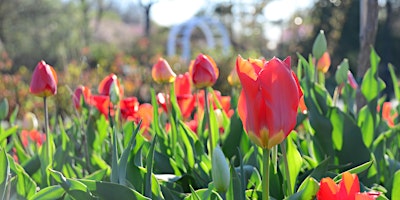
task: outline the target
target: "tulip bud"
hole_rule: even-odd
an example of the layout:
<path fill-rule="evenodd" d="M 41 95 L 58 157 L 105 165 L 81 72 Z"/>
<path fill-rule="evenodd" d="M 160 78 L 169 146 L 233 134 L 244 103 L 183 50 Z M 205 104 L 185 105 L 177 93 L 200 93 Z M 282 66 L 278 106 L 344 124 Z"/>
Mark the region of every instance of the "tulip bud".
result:
<path fill-rule="evenodd" d="M 55 95 L 57 92 L 57 81 L 58 83 L 57 75 L 55 71 L 51 66 L 47 64 L 42 59 L 37 65 L 33 72 L 31 81 L 30 86 L 30 92 L 35 95 L 41 97 L 45 97 Z"/>
<path fill-rule="evenodd" d="M 330 57 L 328 52 L 325 52 L 322 56 L 322 57 L 318 59 L 317 66 L 317 70 L 322 72 L 325 73 L 328 71 L 331 64 L 331 62 Z"/>
<path fill-rule="evenodd" d="M 115 79 L 111 84 L 109 93 L 110 95 L 110 100 L 114 105 L 118 105 L 118 104 L 120 100 L 120 90 L 117 84 L 117 82 Z"/>
<path fill-rule="evenodd" d="M 159 58 L 158 62 L 153 66 L 152 71 L 152 76 L 154 81 L 158 83 L 170 83 L 175 81 L 176 74 L 175 74 L 166 60 L 162 58 Z"/>
<path fill-rule="evenodd" d="M 218 126 L 219 127 L 223 127 L 223 114 L 221 109 L 215 109 L 214 111 Z"/>
<path fill-rule="evenodd" d="M 239 86 L 240 84 L 240 80 L 236 70 L 236 68 L 233 68 L 228 76 L 227 81 L 228 79 L 228 83 L 232 86 Z"/>
<path fill-rule="evenodd" d="M 339 86 L 340 84 L 345 82 L 347 78 L 348 75 L 347 74 L 349 70 L 349 66 L 348 61 L 347 59 L 344 59 L 340 64 L 338 67 L 336 71 L 335 78 L 336 81 Z"/>
<path fill-rule="evenodd" d="M 228 164 L 224 155 L 222 151 L 219 146 L 215 146 L 217 147 L 213 150 L 212 159 L 212 176 L 214 184 L 215 187 L 218 192 L 226 192 L 228 189 L 230 182 L 230 172 Z"/>
<path fill-rule="evenodd" d="M 324 32 L 323 30 L 320 30 L 320 32 L 315 40 L 313 44 L 312 53 L 314 55 L 316 59 L 320 59 L 324 53 L 327 49 L 327 42 L 325 37 Z"/>
<path fill-rule="evenodd" d="M 358 88 L 358 84 L 353 75 L 349 70 L 347 74 L 348 75 L 347 78 L 349 84 L 353 89 L 357 89 Z"/>
<path fill-rule="evenodd" d="M 200 89 L 214 85 L 219 75 L 219 71 L 214 60 L 209 56 L 201 54 L 200 54 L 189 68 L 192 78 L 193 83 L 196 88 Z"/>
<path fill-rule="evenodd" d="M 22 124 L 22 128 L 25 130 L 29 130 L 28 131 L 32 130 L 36 130 L 38 127 L 38 120 L 35 114 L 31 112 L 26 112 L 28 113 L 25 113 Z"/>
<path fill-rule="evenodd" d="M 90 89 L 84 86 L 80 85 L 75 90 L 72 98 L 73 102 L 74 105 L 77 110 L 80 110 L 81 106 L 81 98 L 83 98 L 85 104 L 89 103 L 89 101 L 91 94 Z"/>

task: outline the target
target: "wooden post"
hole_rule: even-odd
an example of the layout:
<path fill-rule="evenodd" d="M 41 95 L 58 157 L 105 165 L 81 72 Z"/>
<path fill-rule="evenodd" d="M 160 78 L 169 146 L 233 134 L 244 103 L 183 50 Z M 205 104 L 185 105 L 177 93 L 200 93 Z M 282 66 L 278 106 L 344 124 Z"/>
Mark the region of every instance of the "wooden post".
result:
<path fill-rule="evenodd" d="M 377 32 L 378 24 L 378 0 L 360 0 L 360 32 L 359 36 L 360 40 L 360 49 L 358 57 L 357 75 L 357 79 L 360 81 L 370 67 L 370 56 L 371 48 L 374 45 Z M 358 90 L 357 95 L 357 111 L 367 103 L 360 90 Z"/>

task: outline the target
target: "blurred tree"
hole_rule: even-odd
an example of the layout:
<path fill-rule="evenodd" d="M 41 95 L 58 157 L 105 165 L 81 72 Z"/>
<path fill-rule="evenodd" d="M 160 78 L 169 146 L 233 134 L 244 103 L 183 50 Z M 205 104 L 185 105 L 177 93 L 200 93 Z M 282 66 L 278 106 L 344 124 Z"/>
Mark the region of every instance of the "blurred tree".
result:
<path fill-rule="evenodd" d="M 82 35 L 80 31 L 82 24 L 81 15 L 76 13 L 77 6 L 71 2 L 65 4 L 60 1 L 48 0 L 17 0 L 13 1 L 0 1 L 0 39 L 3 44 L 4 49 L 7 51 L 17 67 L 25 65 L 29 68 L 33 68 L 39 60 L 43 59 L 56 67 L 64 63 L 72 57 L 79 55 L 81 47 L 83 46 Z M 13 67 L 12 71 L 15 72 L 17 69 Z"/>

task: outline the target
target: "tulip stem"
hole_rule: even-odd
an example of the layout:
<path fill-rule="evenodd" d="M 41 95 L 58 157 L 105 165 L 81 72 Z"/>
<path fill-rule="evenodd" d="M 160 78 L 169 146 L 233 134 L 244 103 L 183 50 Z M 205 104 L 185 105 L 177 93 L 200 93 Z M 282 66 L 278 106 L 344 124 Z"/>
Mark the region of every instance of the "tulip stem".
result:
<path fill-rule="evenodd" d="M 210 155 L 212 155 L 213 149 L 213 141 L 211 125 L 209 113 L 210 109 L 209 111 L 208 93 L 207 86 L 205 89 L 204 87 L 205 94 L 204 92 L 205 96 L 205 119 L 208 126 L 209 132 L 209 144 L 210 152 L 209 150 Z"/>
<path fill-rule="evenodd" d="M 43 179 L 41 180 L 45 182 L 43 184 L 47 183 L 47 185 L 50 185 L 50 178 L 48 172 L 47 174 L 47 169 L 51 163 L 52 163 L 50 142 L 51 138 L 50 138 L 48 129 L 49 129 L 48 111 L 47 100 L 47 96 L 43 97 L 44 109 L 45 130 L 46 140 L 45 152 L 45 159 L 46 163 L 41 163 L 45 166 L 41 167 L 43 175 L 42 174 Z"/>
<path fill-rule="evenodd" d="M 269 176 L 270 154 L 270 149 L 266 148 L 263 148 L 263 165 L 262 190 L 262 199 L 264 200 L 268 200 L 269 198 Z"/>
<path fill-rule="evenodd" d="M 284 161 L 285 171 L 287 185 L 288 191 L 287 189 L 288 193 L 288 196 L 291 196 L 293 194 L 292 191 L 290 175 L 288 162 L 287 155 L 286 146 L 286 142 L 287 140 L 281 143 L 281 148 Z"/>

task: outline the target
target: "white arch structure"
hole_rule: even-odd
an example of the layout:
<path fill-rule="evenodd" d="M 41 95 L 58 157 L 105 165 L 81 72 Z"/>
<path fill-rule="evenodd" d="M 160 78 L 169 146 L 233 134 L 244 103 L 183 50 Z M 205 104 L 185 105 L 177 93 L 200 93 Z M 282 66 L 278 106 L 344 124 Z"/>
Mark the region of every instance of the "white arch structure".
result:
<path fill-rule="evenodd" d="M 223 53 L 228 53 L 231 45 L 228 32 L 223 24 L 217 20 L 209 17 L 194 17 L 186 22 L 175 26 L 171 29 L 168 37 L 167 46 L 167 55 L 170 56 L 176 55 L 176 46 L 179 42 L 182 46 L 182 51 L 181 56 L 183 60 L 188 61 L 190 60 L 191 50 L 191 45 L 190 40 L 193 30 L 197 28 L 201 30 L 205 37 L 207 44 L 208 48 L 214 48 L 216 45 L 216 38 L 219 37 L 221 38 L 221 44 Z"/>

